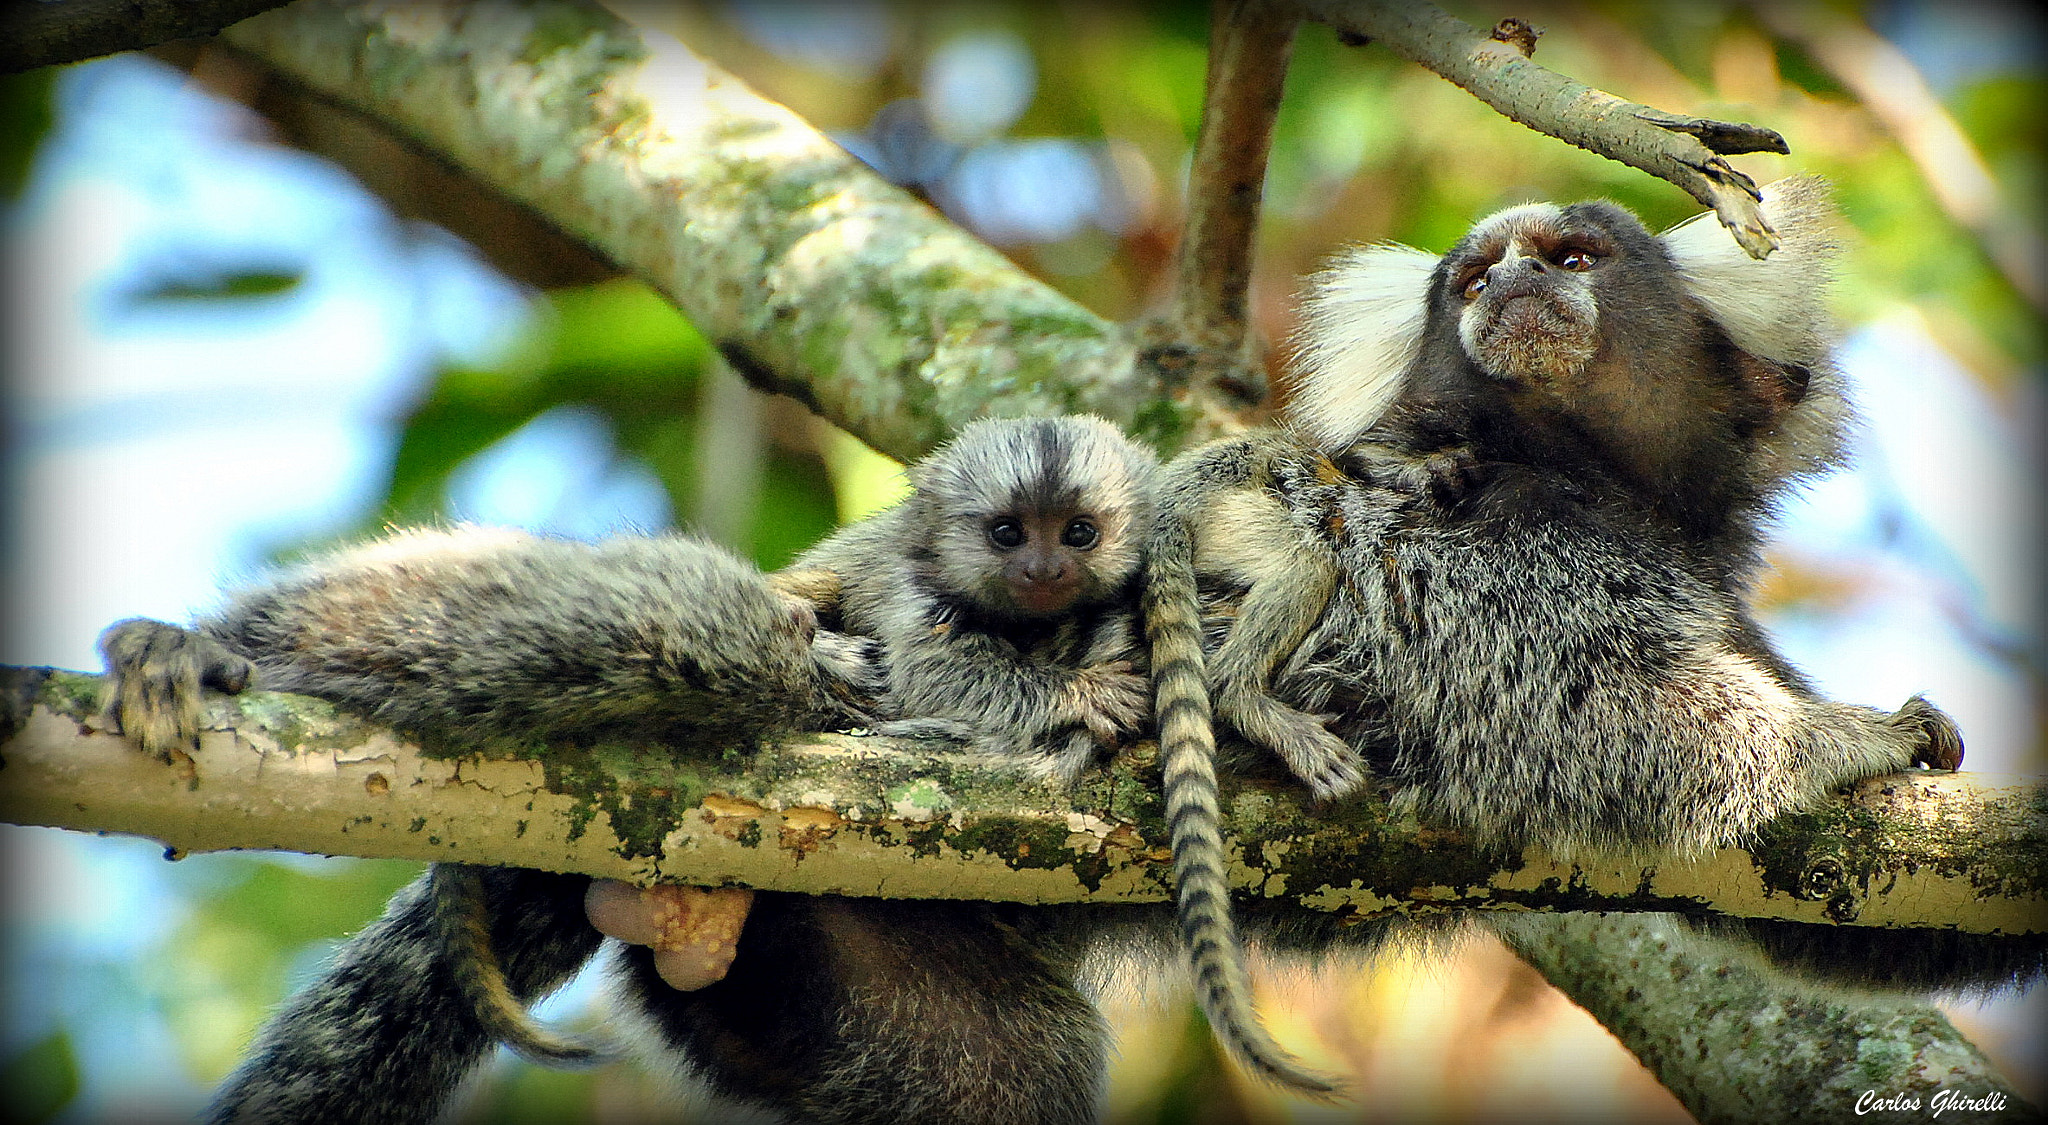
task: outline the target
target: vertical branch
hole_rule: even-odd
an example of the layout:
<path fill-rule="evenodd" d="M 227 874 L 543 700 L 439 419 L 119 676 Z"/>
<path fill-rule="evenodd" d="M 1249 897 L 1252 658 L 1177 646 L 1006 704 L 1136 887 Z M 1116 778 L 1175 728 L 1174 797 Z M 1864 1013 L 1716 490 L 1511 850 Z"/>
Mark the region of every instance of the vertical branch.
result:
<path fill-rule="evenodd" d="M 750 521 L 760 500 L 768 452 L 766 401 L 727 365 L 722 362 L 710 364 L 700 385 L 696 426 L 695 485 L 689 512 L 689 525 L 695 532 L 744 554 L 753 547 Z"/>
<path fill-rule="evenodd" d="M 1209 58 L 1204 109 L 1192 164 L 1185 230 L 1179 250 L 1175 317 L 1209 346 L 1242 348 L 1248 332 L 1246 308 L 1253 244 L 1262 196 L 1265 171 L 1297 22 L 1254 0 L 1217 0 L 1212 13 L 1212 51 Z"/>
<path fill-rule="evenodd" d="M 1186 219 L 1177 257 L 1175 300 L 1167 316 L 1148 327 L 1149 354 L 1171 378 L 1201 395 L 1217 389 L 1245 404 L 1264 397 L 1264 379 L 1257 346 L 1248 329 L 1247 302 L 1252 254 L 1267 161 L 1298 18 L 1262 0 L 1214 0 L 1204 109 L 1187 189 Z"/>

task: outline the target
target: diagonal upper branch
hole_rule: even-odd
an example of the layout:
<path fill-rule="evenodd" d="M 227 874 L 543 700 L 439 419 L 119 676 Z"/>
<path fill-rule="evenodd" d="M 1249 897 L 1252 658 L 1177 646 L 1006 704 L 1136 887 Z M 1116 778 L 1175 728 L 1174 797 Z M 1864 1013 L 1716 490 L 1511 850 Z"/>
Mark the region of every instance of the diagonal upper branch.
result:
<path fill-rule="evenodd" d="M 1754 182 L 1723 159 L 1724 155 L 1761 151 L 1785 153 L 1789 149 L 1777 133 L 1756 126 L 1677 115 L 1630 102 L 1547 69 L 1530 60 L 1536 33 L 1521 21 L 1506 21 L 1489 35 L 1429 4 L 1410 0 L 1299 0 L 1302 11 L 1353 40 L 1371 40 L 1453 82 L 1513 121 L 1673 183 L 1710 208 L 1752 257 L 1765 257 L 1778 243 L 1758 210 L 1759 192 Z"/>
<path fill-rule="evenodd" d="M 681 44 L 570 0 L 414 6 L 303 0 L 230 27 L 221 41 L 329 99 L 362 112 L 535 211 L 660 290 L 757 385 L 794 395 L 884 452 L 909 460 L 980 414 L 1100 413 L 1168 446 L 1178 441 L 1177 410 L 1157 403 L 1156 384 L 1122 331 L 1017 269 L 993 249 L 881 179 L 803 120 Z"/>

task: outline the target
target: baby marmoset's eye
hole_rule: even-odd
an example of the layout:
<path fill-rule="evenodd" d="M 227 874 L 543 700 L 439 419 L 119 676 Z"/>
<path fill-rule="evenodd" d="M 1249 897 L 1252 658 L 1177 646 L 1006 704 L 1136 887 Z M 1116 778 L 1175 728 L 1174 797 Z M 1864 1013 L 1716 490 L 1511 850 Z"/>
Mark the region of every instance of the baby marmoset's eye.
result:
<path fill-rule="evenodd" d="M 1068 547 L 1083 550 L 1092 548 L 1100 540 L 1099 532 L 1093 522 L 1084 518 L 1078 518 L 1069 522 L 1062 531 L 1061 540 L 1062 544 Z"/>
<path fill-rule="evenodd" d="M 1017 520 L 1005 518 L 992 522 L 987 529 L 987 538 L 994 547 L 1003 550 L 1015 549 L 1025 543 L 1026 535 L 1021 525 Z"/>

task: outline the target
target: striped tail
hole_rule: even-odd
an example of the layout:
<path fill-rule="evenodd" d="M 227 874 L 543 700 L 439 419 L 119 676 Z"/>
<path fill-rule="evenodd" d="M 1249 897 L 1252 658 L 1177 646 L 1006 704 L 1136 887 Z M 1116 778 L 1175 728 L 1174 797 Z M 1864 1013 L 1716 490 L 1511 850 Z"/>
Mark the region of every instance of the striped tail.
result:
<path fill-rule="evenodd" d="M 610 1060 L 610 1052 L 591 1043 L 547 1029 L 533 1019 L 523 1004 L 513 995 L 491 939 L 482 868 L 464 864 L 436 863 L 431 867 L 434 917 L 438 939 L 451 965 L 456 992 L 472 1010 L 488 1035 L 537 1065 L 567 1068 L 590 1066 Z"/>
<path fill-rule="evenodd" d="M 1269 1037 L 1253 1009 L 1249 979 L 1230 906 L 1220 814 L 1211 705 L 1206 680 L 1191 539 L 1184 521 L 1169 515 L 1162 517 L 1149 564 L 1145 600 L 1145 623 L 1150 645 L 1163 767 L 1165 804 L 1174 864 L 1177 921 L 1203 1013 L 1226 1049 L 1252 1073 L 1323 1101 L 1339 1092 L 1336 1081 L 1304 1067 Z"/>

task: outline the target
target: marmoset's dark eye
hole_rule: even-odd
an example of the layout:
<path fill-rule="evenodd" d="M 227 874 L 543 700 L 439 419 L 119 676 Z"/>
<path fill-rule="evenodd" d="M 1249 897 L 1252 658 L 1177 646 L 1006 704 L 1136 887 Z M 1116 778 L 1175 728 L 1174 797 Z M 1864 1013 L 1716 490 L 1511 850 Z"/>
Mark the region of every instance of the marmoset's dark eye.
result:
<path fill-rule="evenodd" d="M 1462 290 L 1463 295 L 1466 300 L 1473 300 L 1487 287 L 1488 281 L 1484 271 L 1475 274 L 1466 281 Z"/>
<path fill-rule="evenodd" d="M 1092 548 L 1099 541 L 1099 533 L 1092 521 L 1077 518 L 1069 523 L 1063 530 L 1060 541 L 1065 545 L 1072 548 L 1084 550 Z"/>
<path fill-rule="evenodd" d="M 1581 250 L 1571 250 L 1564 253 L 1558 260 L 1558 265 L 1567 271 L 1580 272 L 1593 268 L 1597 261 L 1597 257 L 1589 252 Z"/>
<path fill-rule="evenodd" d="M 1013 549 L 1023 544 L 1026 538 L 1022 525 L 1014 520 L 1004 519 L 989 525 L 987 536 L 991 544 L 1000 549 Z"/>

